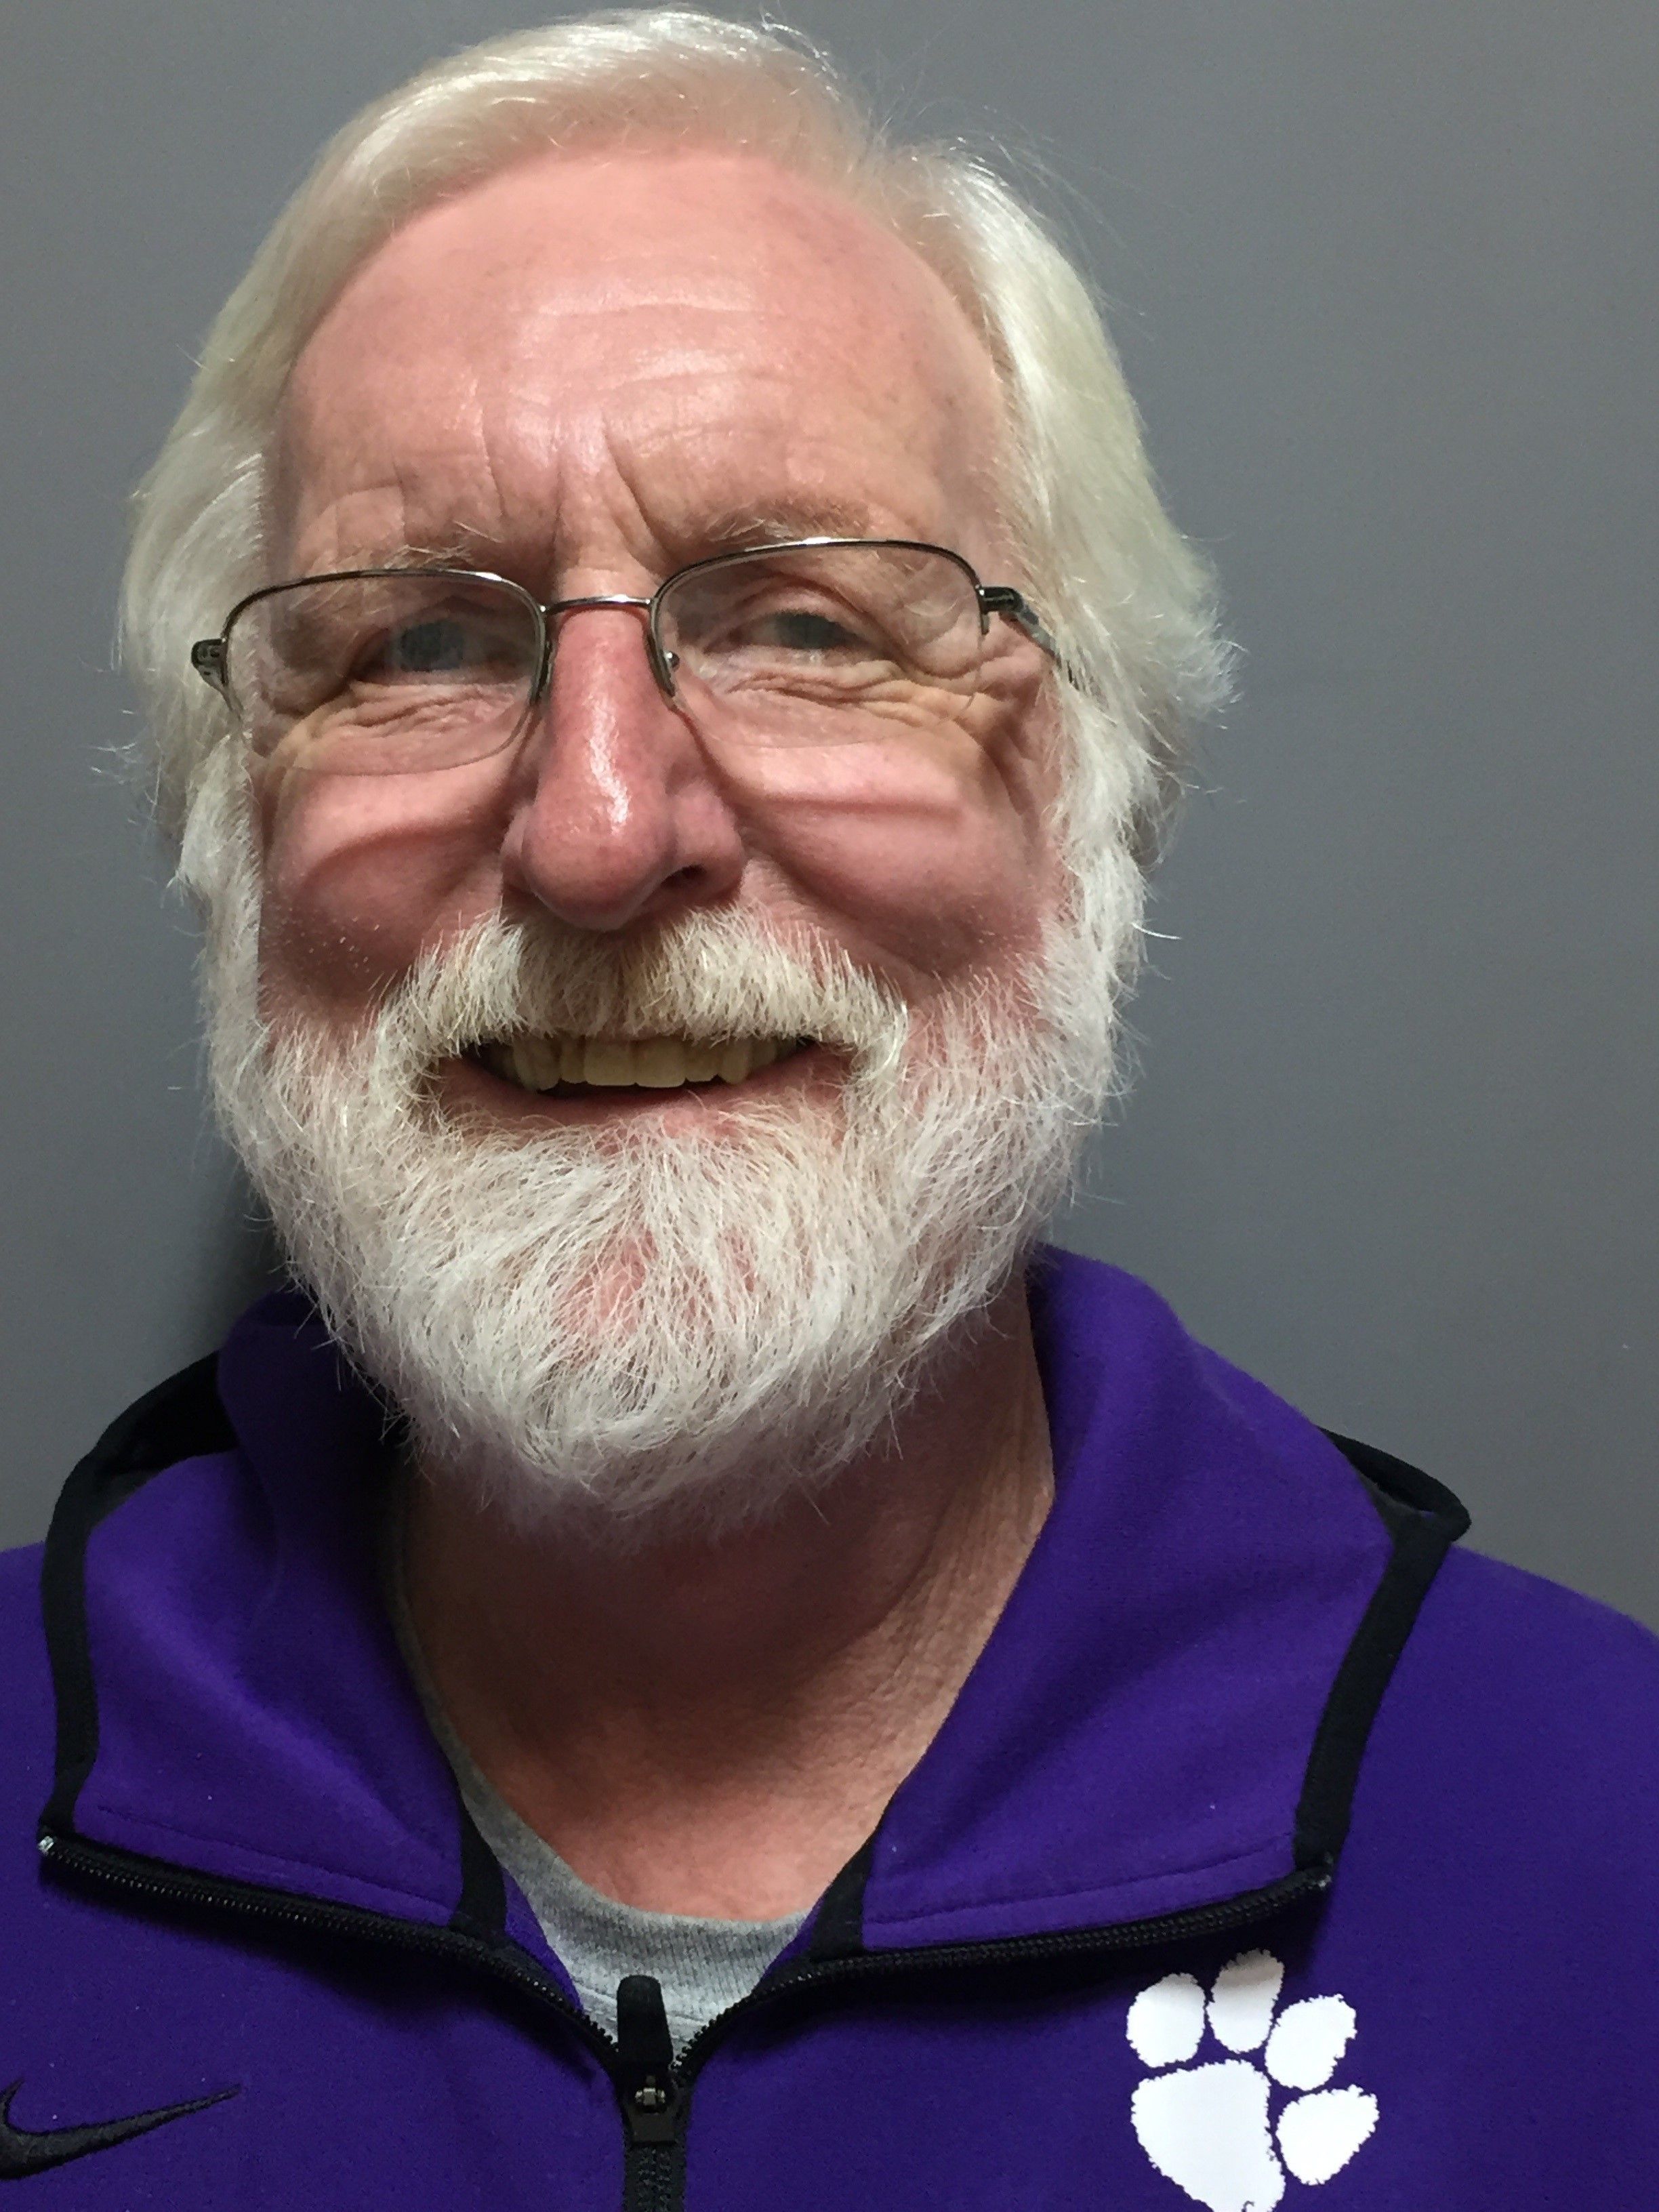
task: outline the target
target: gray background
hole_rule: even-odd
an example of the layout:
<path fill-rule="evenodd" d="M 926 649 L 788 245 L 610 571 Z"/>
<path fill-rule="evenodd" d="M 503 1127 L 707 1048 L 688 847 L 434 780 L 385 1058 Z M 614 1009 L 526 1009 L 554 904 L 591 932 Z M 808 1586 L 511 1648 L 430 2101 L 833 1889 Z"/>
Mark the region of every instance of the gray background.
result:
<path fill-rule="evenodd" d="M 1659 1621 L 1653 1487 L 1656 1263 L 1653 664 L 1656 14 L 1649 0 L 1024 0 L 800 1 L 793 15 L 927 129 L 1006 135 L 1053 176 L 1048 193 L 1099 278 L 1177 517 L 1219 562 L 1243 680 L 1157 896 L 1155 966 L 1134 1013 L 1142 1076 L 1062 1236 L 1149 1276 L 1200 1333 L 1322 1419 L 1429 1466 L 1469 1498 L 1481 1544 Z M 230 1167 L 204 1123 L 191 994 L 191 932 L 112 761 L 133 724 L 109 651 L 125 497 L 182 398 L 195 341 L 319 141 L 359 103 L 434 52 L 537 18 L 486 0 L 307 0 L 227 9 L 221 0 L 63 1 L 10 9 L 0 41 L 0 224 L 6 637 L 4 1349 L 7 1425 L 0 1541 L 36 1535 L 66 1467 L 131 1395 L 211 1344 L 265 1263 Z"/>

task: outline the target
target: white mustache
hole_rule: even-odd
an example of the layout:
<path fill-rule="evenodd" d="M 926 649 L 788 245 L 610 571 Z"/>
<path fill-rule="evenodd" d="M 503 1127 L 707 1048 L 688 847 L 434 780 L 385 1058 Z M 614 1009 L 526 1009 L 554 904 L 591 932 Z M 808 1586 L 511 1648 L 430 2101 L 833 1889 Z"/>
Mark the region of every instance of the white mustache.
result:
<path fill-rule="evenodd" d="M 896 991 L 821 939 L 787 945 L 750 916 L 729 911 L 691 910 L 645 939 L 615 947 L 550 923 L 489 916 L 460 938 L 429 951 L 377 1010 L 373 1024 L 378 1050 L 412 1072 L 514 1035 L 559 1034 L 625 1039 L 670 1036 L 714 1044 L 747 1035 L 810 1038 L 847 1052 L 857 1078 L 876 1079 L 896 1066 L 909 1029 L 909 1012 Z"/>
<path fill-rule="evenodd" d="M 737 907 L 692 911 L 620 943 L 570 929 L 544 915 L 489 919 L 433 949 L 351 1025 L 304 998 L 261 1013 L 260 886 L 251 826 L 228 771 L 198 810 L 202 839 L 216 830 L 235 845 L 210 909 L 207 964 L 216 1099 L 290 1256 L 343 1343 L 404 1409 L 430 1477 L 461 1485 L 526 1525 L 568 1512 L 598 1512 L 618 1536 L 666 1516 L 736 1527 L 828 1479 L 892 1421 L 940 1341 L 985 1310 L 1063 1189 L 1080 1129 L 1110 1085 L 1113 993 L 1133 955 L 1136 878 L 1120 847 L 1113 885 L 1026 965 L 957 976 L 915 1002 L 796 915 L 783 924 Z M 527 1130 L 432 1112 L 436 1065 L 513 1035 L 675 1035 L 814 1037 L 844 1054 L 849 1071 L 835 1103 L 779 1086 L 666 1141 L 653 1115 L 580 1125 L 539 1116 Z"/>

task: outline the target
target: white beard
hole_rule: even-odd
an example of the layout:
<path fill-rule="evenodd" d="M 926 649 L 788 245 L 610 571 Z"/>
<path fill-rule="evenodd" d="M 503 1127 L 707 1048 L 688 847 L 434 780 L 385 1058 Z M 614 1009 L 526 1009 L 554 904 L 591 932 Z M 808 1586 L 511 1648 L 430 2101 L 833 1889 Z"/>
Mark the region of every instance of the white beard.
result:
<path fill-rule="evenodd" d="M 428 1474 L 465 1486 L 521 1525 L 576 1513 L 624 1540 L 680 1518 L 711 1532 L 763 1516 L 851 1462 L 890 1424 L 945 1344 L 982 1316 L 1035 1243 L 1110 1087 L 1114 1007 L 1139 906 L 1137 875 L 1126 854 L 1093 930 L 1060 927 L 1024 976 L 979 977 L 914 1017 L 890 990 L 825 944 L 781 945 L 742 914 L 692 911 L 626 949 L 556 924 L 489 921 L 427 959 L 350 1036 L 290 1016 L 269 1024 L 258 1013 L 258 888 L 246 836 L 220 819 L 240 857 L 219 880 L 208 958 L 214 1084 L 221 1115 L 301 1275 L 343 1343 L 406 1413 Z M 660 1115 L 626 1109 L 605 1125 L 504 1126 L 436 1109 L 428 1086 L 434 1065 L 482 1039 L 515 1032 L 811 1036 L 842 1048 L 851 1073 L 832 1100 L 723 1091 L 708 1127 L 665 1133 Z"/>

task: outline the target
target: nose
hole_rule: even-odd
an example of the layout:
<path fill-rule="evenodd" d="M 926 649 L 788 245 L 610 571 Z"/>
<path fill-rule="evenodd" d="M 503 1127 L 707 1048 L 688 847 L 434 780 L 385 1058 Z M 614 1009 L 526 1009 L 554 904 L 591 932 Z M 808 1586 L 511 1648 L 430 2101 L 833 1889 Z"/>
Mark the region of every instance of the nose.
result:
<path fill-rule="evenodd" d="M 560 617 L 548 687 L 535 724 L 516 755 L 502 863 L 505 884 L 575 927 L 608 933 L 726 896 L 740 878 L 745 854 L 741 825 L 695 732 L 659 689 L 648 663 L 642 613 L 634 609 L 593 605 Z"/>

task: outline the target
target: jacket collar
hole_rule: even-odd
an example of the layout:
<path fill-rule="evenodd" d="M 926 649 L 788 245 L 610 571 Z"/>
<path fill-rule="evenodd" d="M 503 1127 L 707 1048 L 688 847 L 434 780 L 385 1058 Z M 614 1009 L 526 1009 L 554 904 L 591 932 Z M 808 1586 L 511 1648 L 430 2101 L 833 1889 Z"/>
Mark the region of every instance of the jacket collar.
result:
<path fill-rule="evenodd" d="M 1033 1315 L 1055 1451 L 1056 1502 L 1014 1593 L 942 1729 L 818 1914 L 814 1954 L 1018 1941 L 1152 1922 L 1329 1876 L 1370 1717 L 1439 1557 L 1468 1522 L 1450 1494 L 1384 1455 L 1337 1443 L 1190 1338 L 1152 1291 L 1109 1267 L 1048 1251 L 1032 1271 Z M 124 1416 L 65 1486 L 48 1544 L 43 1587 L 58 1704 L 58 1776 L 41 1834 L 264 1892 L 441 1927 L 500 1915 L 478 1844 L 398 1656 L 380 1591 L 377 1495 L 386 1463 L 387 1421 L 300 1294 L 266 1297 L 239 1323 L 218 1358 L 176 1377 Z"/>

